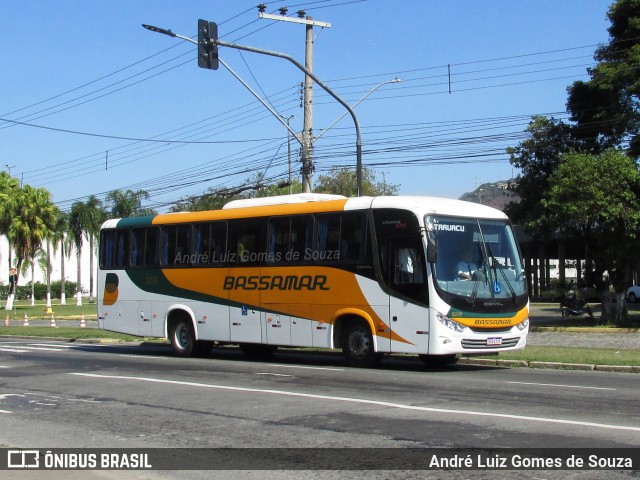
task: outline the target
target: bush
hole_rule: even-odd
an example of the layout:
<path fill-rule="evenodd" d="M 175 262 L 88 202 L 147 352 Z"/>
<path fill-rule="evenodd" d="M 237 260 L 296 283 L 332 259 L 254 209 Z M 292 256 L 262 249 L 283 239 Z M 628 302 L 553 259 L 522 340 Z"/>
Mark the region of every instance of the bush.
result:
<path fill-rule="evenodd" d="M 31 282 L 26 283 L 28 284 L 18 286 L 16 290 L 16 299 L 31 299 Z M 36 282 L 34 286 L 34 295 L 36 300 L 45 300 L 46 298 L 47 284 L 40 282 Z M 65 294 L 68 299 L 76 295 L 77 291 L 77 282 L 65 281 Z M 51 282 L 51 299 L 60 298 L 61 292 L 61 281 Z M 8 294 L 8 285 L 0 284 L 0 296 L 5 299 Z"/>

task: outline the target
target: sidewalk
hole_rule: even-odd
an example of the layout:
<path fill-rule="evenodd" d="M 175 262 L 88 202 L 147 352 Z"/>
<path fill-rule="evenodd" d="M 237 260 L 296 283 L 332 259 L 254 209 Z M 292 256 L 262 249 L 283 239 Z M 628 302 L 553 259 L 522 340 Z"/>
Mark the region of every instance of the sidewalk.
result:
<path fill-rule="evenodd" d="M 559 305 L 545 304 L 530 304 L 530 332 L 527 343 L 534 346 L 555 346 L 601 348 L 640 349 L 640 331 L 629 329 L 625 331 L 614 331 L 608 328 L 598 328 L 594 324 L 594 328 L 584 327 L 577 328 L 570 325 L 573 320 L 562 318 Z M 598 316 L 598 312 L 593 313 Z"/>

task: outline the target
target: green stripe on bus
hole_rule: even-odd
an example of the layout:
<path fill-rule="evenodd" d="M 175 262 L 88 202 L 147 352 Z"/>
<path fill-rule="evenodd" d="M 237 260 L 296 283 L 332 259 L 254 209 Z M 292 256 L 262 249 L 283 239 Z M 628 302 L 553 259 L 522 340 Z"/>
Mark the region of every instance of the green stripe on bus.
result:
<path fill-rule="evenodd" d="M 151 216 L 145 216 L 124 218 L 120 219 L 117 224 L 117 228 L 139 227 L 152 225 L 152 222 L 156 215 Z"/>

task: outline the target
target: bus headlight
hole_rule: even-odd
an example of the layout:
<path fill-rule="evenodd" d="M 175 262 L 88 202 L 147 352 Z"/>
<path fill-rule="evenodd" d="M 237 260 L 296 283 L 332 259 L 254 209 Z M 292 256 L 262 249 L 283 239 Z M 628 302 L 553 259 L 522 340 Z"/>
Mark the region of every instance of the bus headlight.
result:
<path fill-rule="evenodd" d="M 522 331 L 526 329 L 529 325 L 529 320 L 527 317 L 527 319 L 520 323 L 516 325 L 519 330 Z"/>
<path fill-rule="evenodd" d="M 436 317 L 440 323 L 449 328 L 459 333 L 463 332 L 466 327 L 459 323 L 440 313 L 436 313 Z"/>

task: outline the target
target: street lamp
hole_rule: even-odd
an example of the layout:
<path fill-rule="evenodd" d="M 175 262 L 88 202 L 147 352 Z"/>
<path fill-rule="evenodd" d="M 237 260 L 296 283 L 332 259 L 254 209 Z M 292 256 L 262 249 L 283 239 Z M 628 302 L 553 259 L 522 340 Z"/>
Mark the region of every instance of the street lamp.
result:
<path fill-rule="evenodd" d="M 357 150 L 357 157 L 356 174 L 357 182 L 357 195 L 358 197 L 362 196 L 363 189 L 362 166 L 362 157 L 361 150 Z M 368 92 L 350 108 L 353 109 L 369 96 L 371 94 L 379 88 L 387 84 L 402 82 L 401 78 L 397 78 L 380 83 Z M 325 133 L 350 112 L 345 112 L 339 117 L 317 137 L 313 140 L 315 141 L 322 137 Z"/>
<path fill-rule="evenodd" d="M 352 105 L 352 109 L 356 107 L 370 95 L 378 89 L 383 86 L 392 83 L 398 83 L 404 81 L 401 79 L 396 77 L 396 78 L 381 83 L 377 85 L 363 96 L 357 102 Z M 337 118 L 330 126 L 324 129 L 321 134 L 314 138 L 314 142 L 319 139 L 330 129 L 337 124 L 340 120 L 346 116 L 350 112 L 345 112 Z"/>

